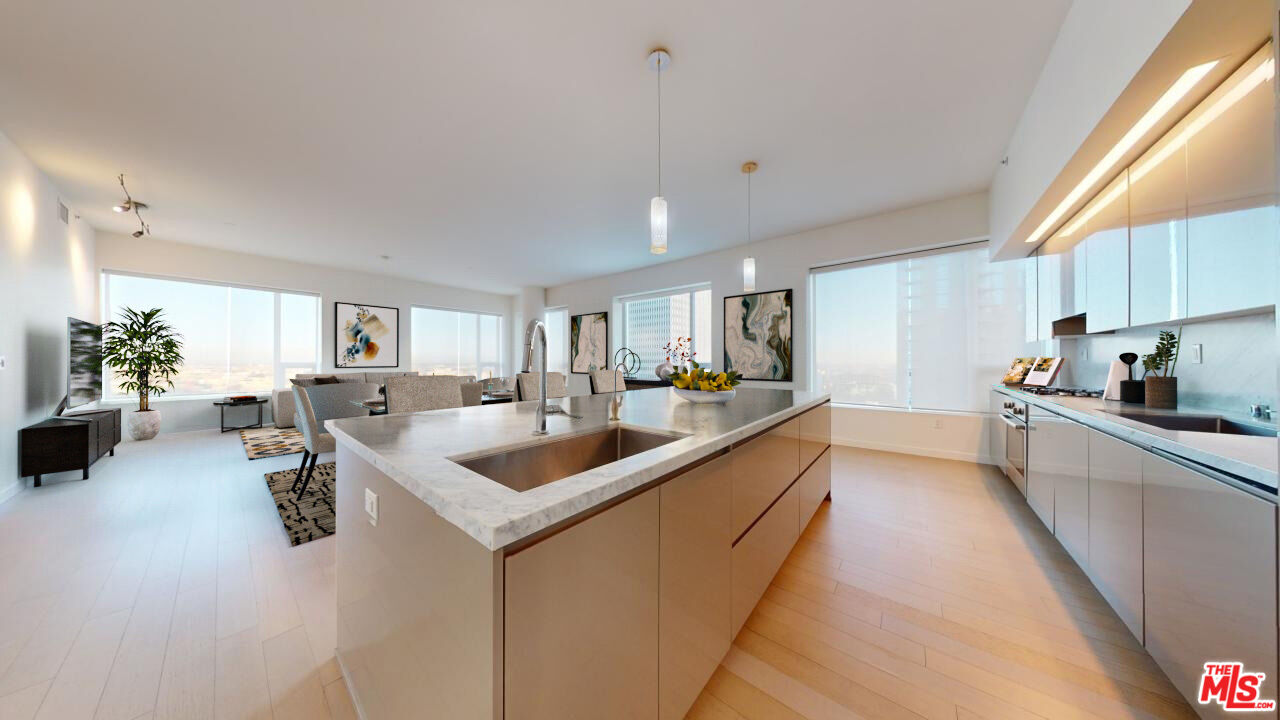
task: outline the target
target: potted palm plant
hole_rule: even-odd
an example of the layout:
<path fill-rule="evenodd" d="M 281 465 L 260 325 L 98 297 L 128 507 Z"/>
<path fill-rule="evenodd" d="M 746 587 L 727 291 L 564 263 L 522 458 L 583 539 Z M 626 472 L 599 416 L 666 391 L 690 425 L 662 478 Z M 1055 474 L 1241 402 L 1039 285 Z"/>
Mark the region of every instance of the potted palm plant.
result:
<path fill-rule="evenodd" d="M 1178 334 L 1165 330 L 1160 332 L 1154 352 L 1143 356 L 1146 407 L 1172 409 L 1177 407 L 1177 380 L 1175 372 L 1179 352 L 1181 332 L 1181 327 Z"/>
<path fill-rule="evenodd" d="M 120 311 L 120 320 L 107 322 L 103 328 L 103 362 L 113 368 L 123 391 L 139 395 L 139 409 L 129 414 L 128 421 L 130 436 L 136 440 L 151 440 L 160 431 L 160 412 L 149 407 L 150 396 L 162 394 L 173 387 L 172 377 L 182 364 L 182 337 L 163 318 L 163 310 L 159 308 L 137 311 L 126 307 Z"/>

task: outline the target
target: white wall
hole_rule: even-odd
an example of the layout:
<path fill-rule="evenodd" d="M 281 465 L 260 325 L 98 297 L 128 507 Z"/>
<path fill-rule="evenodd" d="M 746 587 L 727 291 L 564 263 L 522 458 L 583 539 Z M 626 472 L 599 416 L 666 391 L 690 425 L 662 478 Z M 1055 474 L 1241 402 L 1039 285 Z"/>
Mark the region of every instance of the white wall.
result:
<path fill-rule="evenodd" d="M 399 308 L 399 369 L 411 370 L 411 307 L 415 305 L 502 314 L 505 329 L 514 323 L 513 296 L 483 292 L 351 271 L 308 263 L 268 258 L 146 238 L 137 239 L 121 234 L 99 233 L 97 245 L 96 271 L 112 270 L 314 293 L 321 297 L 321 370 L 335 370 L 334 305 L 335 301 L 363 303 Z M 151 405 L 162 412 L 164 432 L 216 427 L 219 415 L 209 399 L 166 399 L 162 396 Z M 512 367 L 511 355 L 514 349 L 510 343 L 503 351 L 509 373 Z M 236 421 L 248 416 L 248 409 L 235 409 Z"/>
<path fill-rule="evenodd" d="M 625 273 L 606 276 L 546 289 L 546 307 L 567 306 L 570 315 L 609 310 L 614 334 L 618 326 L 612 303 L 617 296 L 710 282 L 712 291 L 712 357 L 717 367 L 723 364 L 723 297 L 742 293 L 742 257 L 755 256 L 759 291 L 793 289 L 794 382 L 787 383 L 744 382 L 745 386 L 807 390 L 810 376 L 809 325 L 809 272 L 812 267 L 985 238 L 987 233 L 987 198 L 985 192 L 944 200 Z M 985 418 L 981 415 L 836 408 L 832 430 L 839 443 L 970 460 L 986 460 Z M 571 394 L 590 393 L 588 375 L 570 376 Z M 617 345 L 617 334 L 611 340 L 611 352 Z M 678 242 L 678 234 L 672 234 L 672 242 Z"/>
<path fill-rule="evenodd" d="M 1074 0 L 1007 147 L 1008 165 L 997 169 L 990 191 L 990 235 L 993 248 L 997 251 L 1009 242 L 1012 234 L 1188 7 L 1191 0 Z"/>
<path fill-rule="evenodd" d="M 93 271 L 95 232 L 71 213 L 69 224 L 63 224 L 58 215 L 59 194 L 54 186 L 7 137 L 0 133 L 0 356 L 4 356 L 6 367 L 0 371 L 0 502 L 10 497 L 24 486 L 18 476 L 17 429 L 48 417 L 66 392 L 67 366 L 66 317 L 71 316 L 92 320 L 96 317 L 96 276 Z"/>

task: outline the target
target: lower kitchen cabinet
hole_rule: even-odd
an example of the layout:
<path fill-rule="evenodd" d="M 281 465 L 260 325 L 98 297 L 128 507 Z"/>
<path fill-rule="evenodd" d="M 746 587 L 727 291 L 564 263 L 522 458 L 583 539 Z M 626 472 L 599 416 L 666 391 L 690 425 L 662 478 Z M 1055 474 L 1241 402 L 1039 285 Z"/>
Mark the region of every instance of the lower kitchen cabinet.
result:
<path fill-rule="evenodd" d="M 799 527 L 801 531 L 806 527 L 824 500 L 830 492 L 831 484 L 831 451 L 828 447 L 804 472 L 797 483 L 799 487 Z"/>
<path fill-rule="evenodd" d="M 992 389 L 990 393 L 989 406 L 991 417 L 988 425 L 989 429 L 988 442 L 991 460 L 1003 471 L 1005 471 L 1006 451 L 1007 425 L 1001 418 L 1006 403 L 1010 402 L 1009 397 Z"/>
<path fill-rule="evenodd" d="M 799 438 L 799 467 L 801 471 L 808 467 L 830 446 L 831 436 L 831 404 L 827 402 L 805 413 L 798 418 Z"/>
<path fill-rule="evenodd" d="M 1088 566 L 1089 527 L 1088 428 L 1052 414 L 1038 412 L 1033 408 L 1028 424 L 1027 473 L 1027 499 L 1032 508 L 1082 568 Z"/>
<path fill-rule="evenodd" d="M 621 503 L 505 558 L 504 699 L 506 720 L 557 720 L 600 717 L 651 720 L 658 715 L 659 559 L 660 488 L 655 488 Z"/>
<path fill-rule="evenodd" d="M 798 483 L 792 485 L 732 548 L 732 591 L 731 624 L 732 634 L 736 636 L 793 547 L 799 536 L 799 507 L 800 487 Z"/>
<path fill-rule="evenodd" d="M 1238 490 L 1203 473 L 1155 455 L 1144 453 L 1142 465 L 1143 561 L 1146 648 L 1174 684 L 1205 717 L 1229 717 L 1216 706 L 1199 706 L 1196 701 L 1203 664 L 1210 661 L 1241 661 L 1246 671 L 1267 673 L 1263 697 L 1275 697 L 1277 662 L 1277 566 L 1276 505 Z"/>
<path fill-rule="evenodd" d="M 676 720 L 683 718 L 729 649 L 732 639 L 730 628 L 731 579 L 730 575 L 732 538 L 730 524 L 731 459 L 724 454 L 660 486 L 659 695 L 659 719 Z"/>
<path fill-rule="evenodd" d="M 1147 453 L 1139 448 L 1096 431 L 1088 430 L 1089 561 L 1087 571 L 1093 583 L 1139 642 L 1143 642 L 1143 511 L 1142 484 L 1143 458 Z"/>
<path fill-rule="evenodd" d="M 800 418 L 795 418 L 739 445 L 734 445 L 731 454 L 733 465 L 732 511 L 732 525 L 735 538 L 739 537 L 800 474 Z"/>

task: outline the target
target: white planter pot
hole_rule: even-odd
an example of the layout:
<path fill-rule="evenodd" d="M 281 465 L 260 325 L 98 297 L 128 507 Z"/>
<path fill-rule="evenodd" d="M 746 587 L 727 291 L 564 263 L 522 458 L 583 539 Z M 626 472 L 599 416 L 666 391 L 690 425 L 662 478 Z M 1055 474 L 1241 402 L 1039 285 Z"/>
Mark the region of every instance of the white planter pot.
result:
<path fill-rule="evenodd" d="M 149 440 L 155 437 L 160 430 L 161 418 L 160 412 L 156 410 L 149 410 L 145 411 L 134 411 L 128 414 L 128 427 L 130 436 L 135 440 Z"/>

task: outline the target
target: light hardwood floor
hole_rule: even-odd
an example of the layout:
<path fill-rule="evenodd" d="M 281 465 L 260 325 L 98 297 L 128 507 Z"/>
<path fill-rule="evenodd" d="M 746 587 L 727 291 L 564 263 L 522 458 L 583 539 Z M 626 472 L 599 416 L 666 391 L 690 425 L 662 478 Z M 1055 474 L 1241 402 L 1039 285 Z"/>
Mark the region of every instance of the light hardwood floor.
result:
<path fill-rule="evenodd" d="M 835 447 L 832 504 L 823 506 L 690 714 L 691 718 L 1072 718 L 1083 717 L 1192 718 L 1194 714 L 997 470 L 970 464 Z M 295 465 L 299 456 L 247 461 L 235 433 L 166 434 L 148 443 L 128 443 L 94 467 L 90 482 L 54 476 L 44 489 L 24 492 L 0 508 L 0 719 L 354 718 L 335 660 L 333 538 L 289 547 L 261 474 Z"/>

